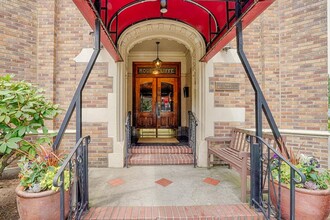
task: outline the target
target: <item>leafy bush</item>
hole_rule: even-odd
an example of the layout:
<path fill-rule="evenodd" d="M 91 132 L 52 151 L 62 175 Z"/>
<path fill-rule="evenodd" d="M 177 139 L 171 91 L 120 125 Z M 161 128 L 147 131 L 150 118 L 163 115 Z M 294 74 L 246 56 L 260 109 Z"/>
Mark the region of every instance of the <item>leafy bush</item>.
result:
<path fill-rule="evenodd" d="M 60 110 L 59 107 L 46 99 L 42 90 L 24 81 L 13 81 L 10 75 L 0 76 L 0 176 L 6 166 L 7 166 L 19 156 L 19 153 L 26 152 L 32 157 L 36 156 L 35 146 L 41 144 L 50 142 L 50 137 L 40 137 L 34 142 L 29 142 L 26 138 L 26 134 L 38 134 L 39 129 L 44 135 L 48 135 L 48 130 L 45 124 L 45 120 L 52 120 L 59 114 Z"/>

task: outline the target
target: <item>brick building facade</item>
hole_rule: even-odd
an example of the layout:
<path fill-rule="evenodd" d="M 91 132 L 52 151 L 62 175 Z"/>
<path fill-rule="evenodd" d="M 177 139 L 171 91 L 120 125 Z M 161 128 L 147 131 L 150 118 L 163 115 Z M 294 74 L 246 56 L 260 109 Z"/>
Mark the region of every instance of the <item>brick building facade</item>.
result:
<path fill-rule="evenodd" d="M 278 0 L 244 30 L 244 49 L 267 99 L 279 128 L 289 130 L 284 134 L 287 138 L 288 146 L 301 147 L 301 151 L 317 156 L 325 166 L 330 164 L 329 157 L 328 137 L 319 135 L 302 135 L 300 130 L 327 131 L 328 92 L 327 85 L 328 80 L 327 29 L 327 1 L 300 0 L 296 1 Z M 17 79 L 22 79 L 36 83 L 45 89 L 49 98 L 66 109 L 69 103 L 86 65 L 86 62 L 79 62 L 75 60 L 83 48 L 93 48 L 92 30 L 73 3 L 65 0 L 26 0 L 22 1 L 12 0 L 0 0 L 2 4 L 0 11 L 0 62 L 1 74 L 15 74 Z M 212 71 L 205 71 L 208 81 L 203 83 L 207 87 L 206 96 L 212 104 L 207 108 L 234 108 L 243 109 L 244 120 L 232 121 L 221 120 L 213 122 L 212 134 L 200 135 L 200 148 L 205 148 L 204 135 L 227 136 L 231 127 L 254 128 L 254 94 L 240 63 L 220 62 L 215 58 L 204 65 Z M 83 108 L 88 109 L 108 109 L 114 112 L 118 101 L 112 104 L 111 94 L 116 95 L 114 75 L 116 69 L 112 69 L 111 65 L 123 65 L 110 62 L 97 62 L 93 70 L 83 94 Z M 92 142 L 90 146 L 90 162 L 93 166 L 108 167 L 108 154 L 113 152 L 115 141 L 121 135 L 114 131 L 118 128 L 110 120 L 86 120 L 83 125 L 85 134 L 92 135 Z M 215 91 L 215 82 L 238 82 L 240 87 L 238 91 Z M 74 135 L 67 134 L 61 145 L 68 148 L 74 144 Z M 53 128 L 57 130 L 65 114 L 63 114 L 52 124 Z M 74 130 L 74 117 L 69 127 Z M 229 45 L 235 48 L 235 39 Z M 127 113 L 123 110 L 119 110 L 121 115 Z M 189 74 L 189 67 L 185 73 Z"/>

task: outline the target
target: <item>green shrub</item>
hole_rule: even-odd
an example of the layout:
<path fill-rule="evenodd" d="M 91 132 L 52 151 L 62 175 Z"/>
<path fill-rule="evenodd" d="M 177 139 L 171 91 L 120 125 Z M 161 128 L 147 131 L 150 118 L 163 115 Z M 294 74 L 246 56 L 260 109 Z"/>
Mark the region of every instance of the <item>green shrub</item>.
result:
<path fill-rule="evenodd" d="M 0 77 L 0 175 L 2 175 L 3 169 L 7 166 L 19 156 L 19 153 L 26 152 L 28 153 L 30 157 L 34 157 L 36 153 L 35 146 L 41 144 L 50 142 L 50 137 L 44 136 L 48 134 L 48 130 L 45 124 L 45 120 L 53 120 L 60 112 L 59 107 L 46 99 L 43 90 L 36 87 L 31 84 L 24 81 L 13 81 L 13 76 L 7 75 Z M 35 142 L 31 142 L 26 139 L 26 134 L 38 134 L 39 129 L 44 135 L 43 137 L 39 137 Z"/>

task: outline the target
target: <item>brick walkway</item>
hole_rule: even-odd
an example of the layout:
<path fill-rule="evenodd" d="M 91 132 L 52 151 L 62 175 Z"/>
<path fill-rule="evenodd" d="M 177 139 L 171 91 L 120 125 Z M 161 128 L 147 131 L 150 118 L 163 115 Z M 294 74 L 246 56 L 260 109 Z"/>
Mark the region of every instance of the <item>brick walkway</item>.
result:
<path fill-rule="evenodd" d="M 225 220 L 234 219 L 247 219 L 252 220 L 263 219 L 262 213 L 257 213 L 251 209 L 249 207 L 247 204 L 237 204 L 235 205 L 221 205 L 199 206 L 168 206 L 140 207 L 136 206 L 126 207 L 103 207 L 91 208 L 89 212 L 85 215 L 83 219 L 88 220 L 88 219 L 99 220 L 105 219 L 128 220 L 138 219 L 149 220 L 155 219 L 160 220 L 165 220 L 169 219 L 174 220 L 182 220 L 186 219 L 197 220 L 218 219 L 216 220 L 227 219 Z"/>

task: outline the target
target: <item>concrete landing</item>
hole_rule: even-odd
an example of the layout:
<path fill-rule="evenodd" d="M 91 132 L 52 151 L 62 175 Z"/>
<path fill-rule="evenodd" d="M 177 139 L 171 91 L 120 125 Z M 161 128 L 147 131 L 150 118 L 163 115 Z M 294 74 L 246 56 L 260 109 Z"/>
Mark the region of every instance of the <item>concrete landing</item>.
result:
<path fill-rule="evenodd" d="M 195 168 L 191 165 L 169 165 L 165 166 L 135 166 L 128 168 L 90 168 L 89 175 L 90 207 L 113 206 L 185 206 L 208 205 L 233 204 L 241 204 L 240 199 L 240 182 L 238 173 L 225 167 L 214 167 L 210 169 L 202 168 Z"/>

